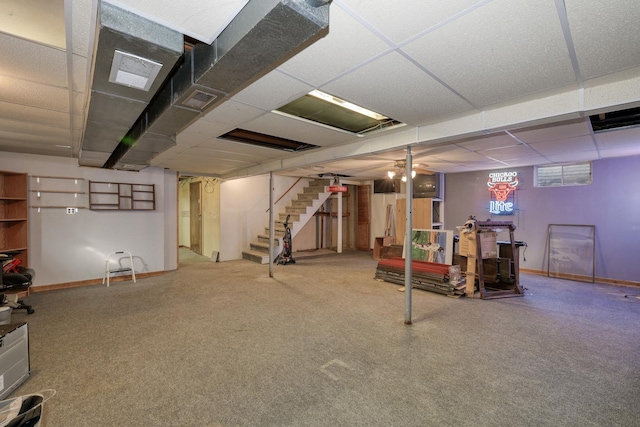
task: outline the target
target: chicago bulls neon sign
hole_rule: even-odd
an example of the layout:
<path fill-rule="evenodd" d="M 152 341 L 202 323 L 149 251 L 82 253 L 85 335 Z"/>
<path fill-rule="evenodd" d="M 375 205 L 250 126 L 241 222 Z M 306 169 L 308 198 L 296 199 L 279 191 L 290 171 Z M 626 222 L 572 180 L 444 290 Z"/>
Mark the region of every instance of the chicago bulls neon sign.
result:
<path fill-rule="evenodd" d="M 489 174 L 489 178 L 487 183 L 488 189 L 491 193 L 491 198 L 489 210 L 491 214 L 500 215 L 511 215 L 514 211 L 514 193 L 519 182 L 516 171 L 512 172 L 497 172 Z"/>

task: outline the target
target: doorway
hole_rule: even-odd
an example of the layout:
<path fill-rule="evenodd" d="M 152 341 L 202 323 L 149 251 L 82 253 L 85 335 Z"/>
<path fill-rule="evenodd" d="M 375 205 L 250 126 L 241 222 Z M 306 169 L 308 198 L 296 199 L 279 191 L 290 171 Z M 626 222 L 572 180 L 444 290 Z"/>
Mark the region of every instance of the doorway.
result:
<path fill-rule="evenodd" d="M 190 219 L 190 249 L 196 253 L 202 255 L 202 212 L 201 189 L 201 181 L 196 182 L 190 182 L 189 193 Z"/>

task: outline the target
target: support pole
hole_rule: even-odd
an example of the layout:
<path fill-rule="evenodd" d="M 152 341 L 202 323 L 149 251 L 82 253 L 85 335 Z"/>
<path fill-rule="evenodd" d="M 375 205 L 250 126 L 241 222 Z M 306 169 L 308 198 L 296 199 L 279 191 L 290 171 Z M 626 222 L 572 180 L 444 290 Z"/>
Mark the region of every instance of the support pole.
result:
<path fill-rule="evenodd" d="M 411 147 L 407 145 L 407 153 L 405 169 L 406 183 L 406 218 L 405 250 L 405 324 L 412 324 L 412 274 L 412 202 L 413 184 L 411 175 L 412 167 L 412 162 Z"/>
<path fill-rule="evenodd" d="M 337 211 L 338 209 L 337 218 L 337 253 L 342 253 L 343 237 L 343 220 L 342 216 L 343 212 L 343 200 L 342 193 L 338 191 L 337 195 L 338 199 L 337 200 Z M 339 185 L 338 181 L 335 185 Z"/>
<path fill-rule="evenodd" d="M 273 253 L 274 251 L 273 244 L 275 235 L 274 224 L 274 196 L 273 198 L 274 193 L 273 172 L 270 172 L 269 179 L 269 247 L 269 277 L 273 278 L 273 273 L 274 257 Z"/>

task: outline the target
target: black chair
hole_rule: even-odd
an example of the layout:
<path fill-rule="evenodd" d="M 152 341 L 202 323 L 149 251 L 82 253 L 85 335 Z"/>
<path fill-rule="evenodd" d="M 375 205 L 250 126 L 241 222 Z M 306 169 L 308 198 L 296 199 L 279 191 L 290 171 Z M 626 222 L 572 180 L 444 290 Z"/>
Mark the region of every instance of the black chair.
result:
<path fill-rule="evenodd" d="M 0 277 L 0 294 L 5 296 L 0 297 L 0 301 L 4 301 L 4 305 L 10 306 L 14 309 L 25 309 L 29 315 L 35 312 L 30 305 L 25 304 L 23 300 L 19 299 L 19 294 L 28 291 L 32 283 L 35 273 L 33 269 L 17 266 L 7 273 L 3 267 Z"/>

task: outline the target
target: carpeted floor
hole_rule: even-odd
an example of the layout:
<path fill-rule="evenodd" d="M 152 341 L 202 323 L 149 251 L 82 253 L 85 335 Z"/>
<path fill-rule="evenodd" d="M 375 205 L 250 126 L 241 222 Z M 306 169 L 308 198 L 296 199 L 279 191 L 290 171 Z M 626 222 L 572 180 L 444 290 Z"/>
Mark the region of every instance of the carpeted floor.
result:
<path fill-rule="evenodd" d="M 32 376 L 12 395 L 55 389 L 58 393 L 45 404 L 43 427 L 136 426 L 640 426 L 640 289 L 574 282 L 521 274 L 527 296 L 497 300 L 457 299 L 417 290 L 413 293 L 413 325 L 404 325 L 404 296 L 395 285 L 374 280 L 376 262 L 366 253 L 349 253 L 299 259 L 296 264 L 274 267 L 275 278 L 268 278 L 268 267 L 245 261 L 216 263 L 182 250 L 181 269 L 160 276 L 127 282 L 31 294 L 28 299 L 37 312 L 30 316 L 14 311 L 13 321 L 29 321 Z"/>

